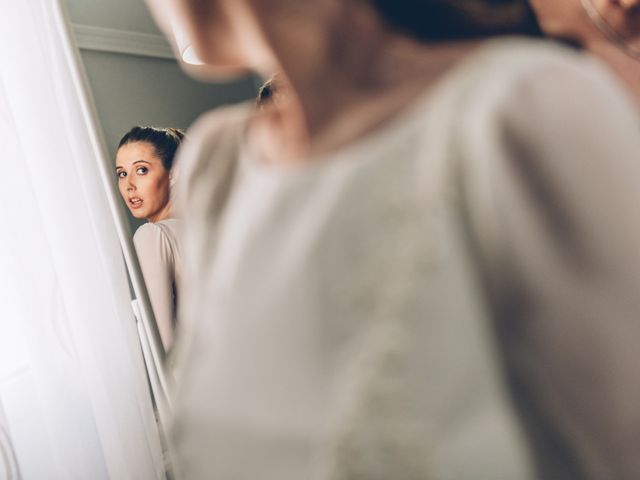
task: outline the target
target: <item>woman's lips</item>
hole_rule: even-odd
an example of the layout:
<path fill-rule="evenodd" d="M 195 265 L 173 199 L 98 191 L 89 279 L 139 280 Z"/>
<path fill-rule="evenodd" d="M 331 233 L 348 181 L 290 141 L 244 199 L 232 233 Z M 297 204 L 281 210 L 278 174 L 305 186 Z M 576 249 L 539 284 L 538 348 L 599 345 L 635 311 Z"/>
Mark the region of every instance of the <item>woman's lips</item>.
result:
<path fill-rule="evenodd" d="M 129 199 L 129 204 L 131 209 L 137 209 L 141 207 L 143 203 L 142 199 L 141 199 L 137 197 L 133 197 Z"/>

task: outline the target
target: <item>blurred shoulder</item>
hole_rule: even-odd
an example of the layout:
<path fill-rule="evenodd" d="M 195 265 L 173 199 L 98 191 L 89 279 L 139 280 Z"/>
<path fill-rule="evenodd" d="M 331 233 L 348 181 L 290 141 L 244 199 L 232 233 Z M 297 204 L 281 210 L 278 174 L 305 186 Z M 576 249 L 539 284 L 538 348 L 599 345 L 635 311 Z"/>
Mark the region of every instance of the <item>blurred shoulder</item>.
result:
<path fill-rule="evenodd" d="M 253 114 L 254 108 L 252 103 L 246 102 L 241 104 L 217 108 L 200 116 L 188 130 L 185 140 L 178 154 L 177 164 L 180 170 L 180 174 L 192 174 L 197 171 L 201 163 L 223 155 L 231 148 L 237 145 L 246 125 Z"/>
<path fill-rule="evenodd" d="M 544 110 L 557 111 L 579 99 L 586 104 L 597 104 L 612 103 L 612 107 L 633 113 L 631 98 L 621 83 L 609 69 L 597 59 L 582 51 L 551 40 L 536 40 L 515 37 L 486 42 L 469 63 L 474 79 L 467 92 L 469 103 L 475 107 L 490 107 L 506 110 L 535 107 L 529 113 Z"/>
<path fill-rule="evenodd" d="M 247 102 L 242 104 L 219 108 L 204 114 L 190 127 L 178 153 L 176 164 L 177 185 L 175 191 L 175 200 L 176 210 L 181 217 L 185 218 L 189 216 L 188 205 L 208 205 L 212 194 L 220 185 L 224 185 L 230 177 L 238 158 L 239 150 L 246 127 L 255 110 L 253 103 Z"/>
<path fill-rule="evenodd" d="M 575 71 L 592 69 L 596 62 L 582 50 L 555 40 L 545 39 L 534 39 L 523 37 L 504 37 L 487 41 L 475 51 L 473 62 L 477 66 L 485 68 L 484 73 L 491 70 L 496 76 L 518 78 L 524 73 L 530 73 L 551 67 L 574 70 Z"/>
<path fill-rule="evenodd" d="M 568 153 L 576 151 L 580 145 L 579 138 L 590 136 L 592 141 L 605 138 L 611 140 L 626 135 L 637 136 L 638 115 L 631 96 L 609 69 L 590 55 L 554 42 L 514 38 L 488 42 L 473 55 L 460 70 L 460 75 L 464 80 L 464 87 L 457 90 L 455 138 L 471 152 L 485 146 L 508 148 L 516 146 L 529 153 L 534 152 L 541 145 L 565 145 L 568 161 L 579 162 L 579 157 Z M 522 155 L 515 155 L 512 160 L 521 159 Z M 545 161 L 544 155 L 538 161 Z"/>
<path fill-rule="evenodd" d="M 163 229 L 164 233 L 169 236 L 173 238 L 178 238 L 181 236 L 184 226 L 184 222 L 182 218 L 167 218 L 156 223 L 155 225 Z"/>
<path fill-rule="evenodd" d="M 639 178 L 637 157 L 640 153 L 638 115 L 631 97 L 611 71 L 597 60 L 579 51 L 544 42 L 525 42 L 514 44 L 495 44 L 481 59 L 481 70 L 457 112 L 455 129 L 456 151 L 459 155 L 462 193 L 471 223 L 482 245 L 497 245 L 479 249 L 490 251 L 488 265 L 507 251 L 521 259 L 552 252 L 577 252 L 587 237 L 594 238 L 607 229 L 601 227 L 612 218 L 633 218 L 632 214 L 616 215 L 610 212 L 624 212 L 628 205 L 638 205 L 627 180 Z M 620 200 L 626 194 L 627 201 Z"/>

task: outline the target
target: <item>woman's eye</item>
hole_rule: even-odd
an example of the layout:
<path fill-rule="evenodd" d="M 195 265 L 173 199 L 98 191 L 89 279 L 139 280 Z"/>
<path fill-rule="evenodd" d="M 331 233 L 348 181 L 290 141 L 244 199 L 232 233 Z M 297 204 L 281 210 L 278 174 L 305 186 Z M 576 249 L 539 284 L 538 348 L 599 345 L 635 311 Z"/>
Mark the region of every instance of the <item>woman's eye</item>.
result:
<path fill-rule="evenodd" d="M 137 174 L 142 175 L 146 174 L 148 171 L 147 167 L 139 167 L 136 171 Z"/>
<path fill-rule="evenodd" d="M 124 171 L 120 171 L 116 173 L 116 174 L 119 179 L 126 177 L 126 172 Z"/>

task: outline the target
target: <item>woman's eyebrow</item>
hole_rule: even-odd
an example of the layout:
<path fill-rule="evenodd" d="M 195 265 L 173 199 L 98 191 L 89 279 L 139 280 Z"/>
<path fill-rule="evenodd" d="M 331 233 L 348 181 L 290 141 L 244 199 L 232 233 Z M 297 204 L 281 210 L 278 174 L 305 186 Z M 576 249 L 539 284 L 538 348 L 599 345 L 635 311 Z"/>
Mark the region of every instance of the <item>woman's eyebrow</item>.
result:
<path fill-rule="evenodd" d="M 133 162 L 134 165 L 138 163 L 145 163 L 150 164 L 150 162 L 140 159 L 142 160 L 137 160 Z"/>

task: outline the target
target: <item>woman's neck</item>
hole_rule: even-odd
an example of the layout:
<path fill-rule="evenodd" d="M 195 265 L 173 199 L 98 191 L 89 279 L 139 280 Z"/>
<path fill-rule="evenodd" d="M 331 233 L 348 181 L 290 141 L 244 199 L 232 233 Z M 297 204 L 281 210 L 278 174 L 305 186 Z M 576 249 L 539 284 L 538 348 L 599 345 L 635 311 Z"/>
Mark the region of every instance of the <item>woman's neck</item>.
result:
<path fill-rule="evenodd" d="M 260 146 L 259 151 L 264 154 L 263 160 L 272 163 L 293 163 L 313 155 L 331 152 L 373 131 L 403 110 L 472 49 L 477 46 L 477 42 L 465 42 L 428 46 L 394 35 L 347 43 L 353 46 L 353 52 L 342 52 L 341 57 L 323 56 L 329 61 L 312 63 L 296 60 L 293 55 L 282 59 L 283 80 L 288 84 L 286 99 L 257 119 L 253 128 L 255 140 Z"/>

